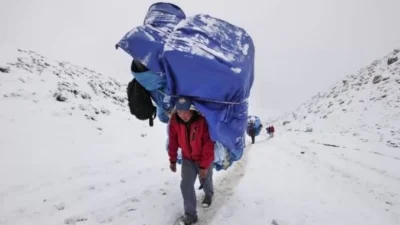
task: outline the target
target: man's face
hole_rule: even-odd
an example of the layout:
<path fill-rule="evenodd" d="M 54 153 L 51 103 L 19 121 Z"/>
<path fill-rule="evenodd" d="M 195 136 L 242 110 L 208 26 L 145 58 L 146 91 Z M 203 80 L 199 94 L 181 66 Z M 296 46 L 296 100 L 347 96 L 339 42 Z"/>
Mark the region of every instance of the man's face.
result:
<path fill-rule="evenodd" d="M 190 110 L 177 110 L 177 113 L 180 118 L 184 121 L 187 122 L 192 118 L 193 112 Z"/>

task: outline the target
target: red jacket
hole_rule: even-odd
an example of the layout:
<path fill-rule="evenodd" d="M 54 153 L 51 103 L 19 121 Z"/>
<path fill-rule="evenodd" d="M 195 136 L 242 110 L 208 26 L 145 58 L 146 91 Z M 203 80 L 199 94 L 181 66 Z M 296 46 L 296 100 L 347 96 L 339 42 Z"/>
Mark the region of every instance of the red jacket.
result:
<path fill-rule="evenodd" d="M 196 112 L 194 112 L 192 119 L 186 123 L 178 117 L 175 112 L 171 117 L 169 125 L 169 138 L 168 149 L 169 159 L 171 163 L 176 163 L 177 159 L 178 148 L 180 147 L 182 150 L 182 158 L 185 159 L 194 161 L 198 164 L 201 169 L 207 169 L 213 163 L 214 159 L 214 143 L 211 139 L 208 130 L 208 126 L 206 121 L 204 117 L 200 115 Z"/>

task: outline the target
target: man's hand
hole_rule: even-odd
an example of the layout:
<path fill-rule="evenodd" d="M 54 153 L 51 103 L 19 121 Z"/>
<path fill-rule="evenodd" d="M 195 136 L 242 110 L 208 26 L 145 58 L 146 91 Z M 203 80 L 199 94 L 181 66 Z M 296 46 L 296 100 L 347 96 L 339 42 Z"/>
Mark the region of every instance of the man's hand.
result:
<path fill-rule="evenodd" d="M 175 173 L 176 171 L 176 163 L 170 163 L 170 170 Z"/>
<path fill-rule="evenodd" d="M 199 171 L 199 175 L 201 179 L 204 179 L 206 177 L 208 170 L 206 169 L 200 169 Z"/>

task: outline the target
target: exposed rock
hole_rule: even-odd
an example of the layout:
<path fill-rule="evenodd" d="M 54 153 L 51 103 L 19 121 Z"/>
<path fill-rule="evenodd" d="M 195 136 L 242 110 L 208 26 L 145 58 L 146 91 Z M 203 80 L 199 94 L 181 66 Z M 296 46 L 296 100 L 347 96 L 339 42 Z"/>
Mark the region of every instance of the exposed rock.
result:
<path fill-rule="evenodd" d="M 380 75 L 376 75 L 378 76 L 375 76 L 372 82 L 374 83 L 372 84 L 377 84 L 378 83 L 382 80 L 382 76 Z"/>
<path fill-rule="evenodd" d="M 60 102 L 64 102 L 68 99 L 60 94 L 57 94 L 56 96 L 56 100 Z"/>
<path fill-rule="evenodd" d="M 397 57 L 389 58 L 388 57 L 387 64 L 390 65 L 398 61 L 398 57 L 396 56 Z"/>
<path fill-rule="evenodd" d="M 9 73 L 10 71 L 10 67 L 0 67 L 0 72 L 5 73 Z"/>

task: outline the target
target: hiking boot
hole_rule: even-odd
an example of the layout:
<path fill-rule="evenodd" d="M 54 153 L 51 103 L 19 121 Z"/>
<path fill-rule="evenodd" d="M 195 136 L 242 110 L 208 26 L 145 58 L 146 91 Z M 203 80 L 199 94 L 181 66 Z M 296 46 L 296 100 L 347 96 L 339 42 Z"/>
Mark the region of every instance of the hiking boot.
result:
<path fill-rule="evenodd" d="M 210 196 L 205 196 L 203 200 L 202 205 L 203 208 L 207 208 L 211 206 L 212 202 L 212 197 Z"/>
<path fill-rule="evenodd" d="M 179 222 L 180 225 L 190 225 L 194 224 L 198 221 L 198 217 L 196 216 L 184 215 L 186 216 L 183 216 Z"/>

